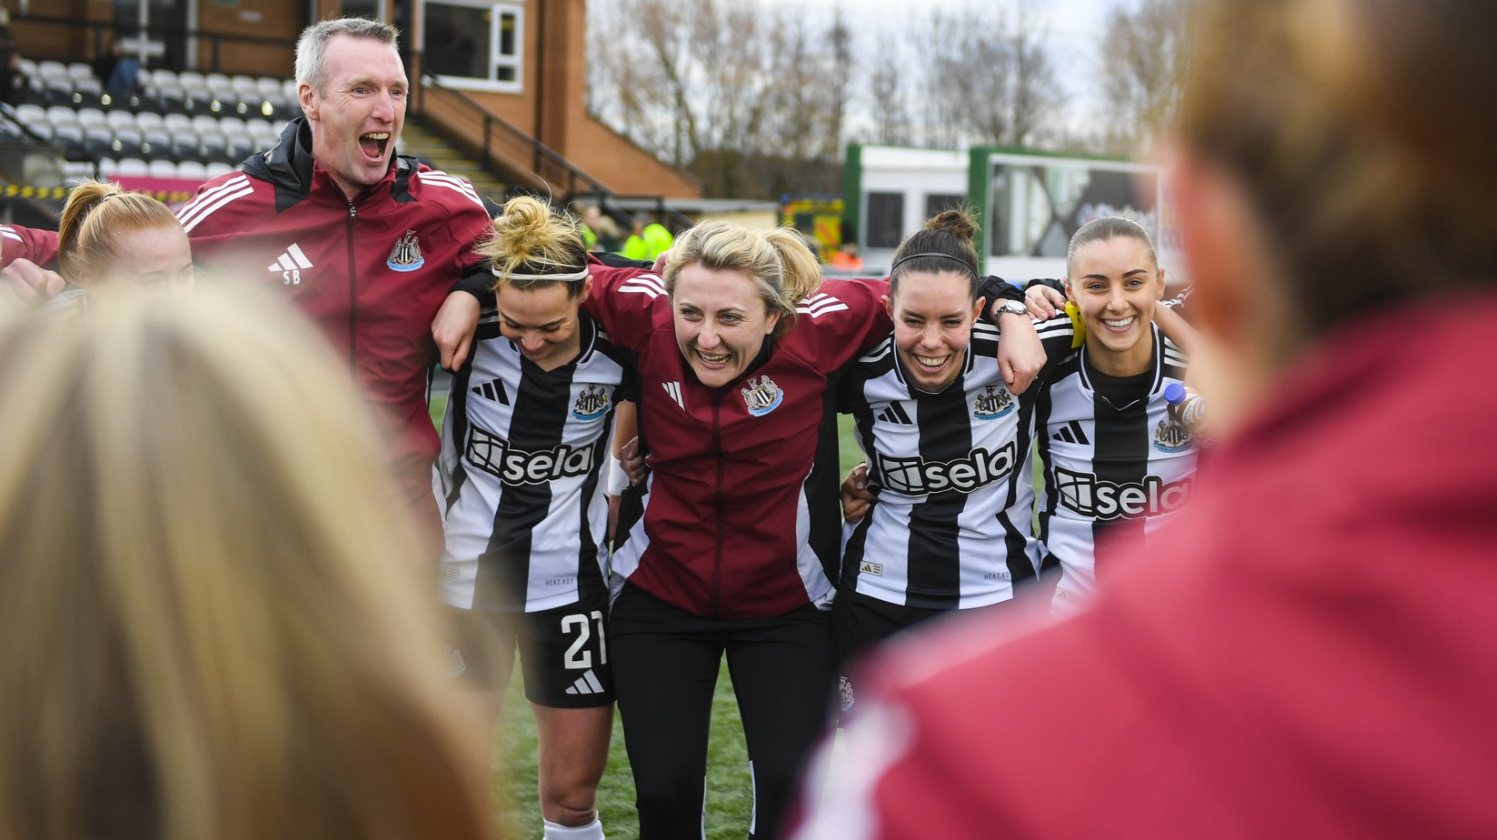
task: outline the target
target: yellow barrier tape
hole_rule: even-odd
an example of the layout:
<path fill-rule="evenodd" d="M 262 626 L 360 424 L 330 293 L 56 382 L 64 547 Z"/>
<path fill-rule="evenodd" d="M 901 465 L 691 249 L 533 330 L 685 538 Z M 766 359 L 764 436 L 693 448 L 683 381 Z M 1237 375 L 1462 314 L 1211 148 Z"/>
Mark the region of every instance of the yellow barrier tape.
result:
<path fill-rule="evenodd" d="M 0 189 L 0 197 L 47 199 L 65 199 L 71 190 L 65 187 L 40 187 L 28 185 L 9 184 Z M 190 200 L 195 195 L 195 191 L 167 191 L 127 190 L 130 192 L 148 195 L 168 204 Z"/>

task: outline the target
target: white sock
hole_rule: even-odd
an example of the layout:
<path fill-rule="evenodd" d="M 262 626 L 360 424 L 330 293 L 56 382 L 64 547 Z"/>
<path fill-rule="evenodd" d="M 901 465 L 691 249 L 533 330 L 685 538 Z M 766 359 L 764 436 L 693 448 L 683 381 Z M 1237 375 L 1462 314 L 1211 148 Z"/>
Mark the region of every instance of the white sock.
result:
<path fill-rule="evenodd" d="M 570 827 L 549 821 L 543 820 L 543 840 L 606 840 L 600 818 L 596 818 L 590 823 L 582 826 Z"/>

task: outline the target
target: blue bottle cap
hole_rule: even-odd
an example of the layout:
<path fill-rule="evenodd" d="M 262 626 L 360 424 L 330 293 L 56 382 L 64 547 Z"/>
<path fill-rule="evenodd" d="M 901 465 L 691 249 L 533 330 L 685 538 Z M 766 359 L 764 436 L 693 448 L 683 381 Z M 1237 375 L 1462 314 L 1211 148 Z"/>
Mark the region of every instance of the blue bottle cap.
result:
<path fill-rule="evenodd" d="M 1177 405 L 1181 403 L 1186 399 L 1187 393 L 1186 388 L 1179 382 L 1168 384 L 1163 394 L 1170 405 Z"/>

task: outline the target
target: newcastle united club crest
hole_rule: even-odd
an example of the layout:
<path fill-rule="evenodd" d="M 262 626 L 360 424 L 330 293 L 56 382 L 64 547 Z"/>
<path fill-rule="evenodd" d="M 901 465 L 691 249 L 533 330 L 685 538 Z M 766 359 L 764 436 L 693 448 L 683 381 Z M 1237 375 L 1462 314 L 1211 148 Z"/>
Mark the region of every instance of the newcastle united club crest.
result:
<path fill-rule="evenodd" d="M 424 263 L 424 258 L 421 253 L 419 242 L 414 230 L 408 230 L 396 243 L 387 261 L 387 266 L 394 271 L 403 272 L 409 272 L 421 268 Z"/>
<path fill-rule="evenodd" d="M 1155 448 L 1164 453 L 1178 453 L 1187 450 L 1194 444 L 1193 436 L 1188 426 L 1168 414 L 1165 419 L 1160 421 L 1157 427 L 1154 442 Z"/>
<path fill-rule="evenodd" d="M 756 378 L 752 377 L 748 380 L 747 387 L 740 389 L 749 413 L 754 416 L 762 416 L 771 412 L 783 402 L 784 394 L 777 384 L 766 375 Z"/>
<path fill-rule="evenodd" d="M 993 385 L 989 385 L 973 400 L 973 416 L 981 420 L 991 420 L 1001 418 L 1014 410 L 1014 403 L 1010 393 L 1005 389 L 998 388 Z"/>
<path fill-rule="evenodd" d="M 607 390 L 597 384 L 590 384 L 578 397 L 572 410 L 573 416 L 580 420 L 592 420 L 603 416 L 608 410 L 611 404 L 610 396 Z"/>

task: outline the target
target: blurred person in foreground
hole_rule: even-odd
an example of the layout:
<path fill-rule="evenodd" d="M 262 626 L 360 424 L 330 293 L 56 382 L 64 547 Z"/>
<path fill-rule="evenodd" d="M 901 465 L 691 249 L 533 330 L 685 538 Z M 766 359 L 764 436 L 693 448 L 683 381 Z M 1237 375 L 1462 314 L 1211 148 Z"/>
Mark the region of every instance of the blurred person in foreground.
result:
<path fill-rule="evenodd" d="M 1239 409 L 1192 506 L 1149 553 L 1126 557 L 1091 609 L 1057 625 L 1002 628 L 978 620 L 912 643 L 875 667 L 832 786 L 806 792 L 811 811 L 795 837 L 1424 837 L 1497 836 L 1497 730 L 1490 711 L 1497 705 L 1497 436 L 1497 392 L 1472 380 L 1497 366 L 1497 184 L 1497 56 L 1497 5 L 1456 0 L 1220 0 L 1199 9 L 1172 170 L 1196 308 L 1216 369 L 1207 381 L 1234 383 L 1207 393 L 1214 413 Z"/>
<path fill-rule="evenodd" d="M 460 741 L 464 728 L 443 680 L 435 611 L 416 554 L 416 530 L 380 464 L 374 429 L 357 415 L 354 387 L 312 327 L 286 305 L 214 288 L 177 300 L 117 287 L 83 319 L 0 318 L 0 554 L 0 838 L 360 838 L 485 838 L 489 814 L 473 768 L 484 759 Z"/>

